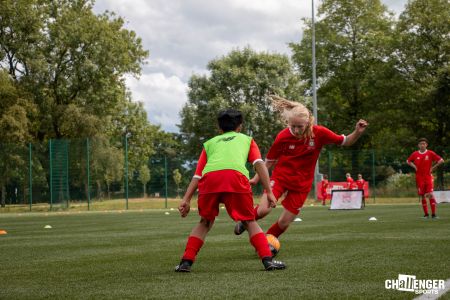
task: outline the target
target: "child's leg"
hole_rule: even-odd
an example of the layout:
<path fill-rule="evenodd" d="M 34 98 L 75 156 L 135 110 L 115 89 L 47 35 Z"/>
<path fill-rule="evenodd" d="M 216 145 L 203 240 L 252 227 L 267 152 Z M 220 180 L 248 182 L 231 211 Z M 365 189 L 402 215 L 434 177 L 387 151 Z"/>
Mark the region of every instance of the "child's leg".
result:
<path fill-rule="evenodd" d="M 286 231 L 289 226 L 297 216 L 307 197 L 307 193 L 303 193 L 292 191 L 288 191 L 286 196 L 282 203 L 284 209 L 277 221 L 277 222 L 272 225 L 267 232 L 267 234 L 272 234 L 278 238 L 284 231 Z"/>
<path fill-rule="evenodd" d="M 421 199 L 422 205 L 422 206 L 424 213 L 425 216 L 428 216 L 428 210 L 426 198 L 425 196 L 422 196 L 422 201 Z"/>
<path fill-rule="evenodd" d="M 257 251 L 258 255 L 261 259 L 265 257 L 271 257 L 272 255 L 266 238 L 264 233 L 257 222 L 255 221 L 244 221 L 246 224 L 248 230 L 250 242 L 255 249 Z"/>
<path fill-rule="evenodd" d="M 207 234 L 213 225 L 214 221 L 210 221 L 202 217 L 200 221 L 192 230 L 189 237 L 186 246 L 185 251 L 182 257 L 183 260 L 195 261 L 196 256 L 200 249 L 203 245 Z"/>
<path fill-rule="evenodd" d="M 284 207 L 283 211 L 277 221 L 271 226 L 267 232 L 267 234 L 271 234 L 278 238 L 281 234 L 285 232 L 289 226 L 293 221 L 296 218 L 297 214 L 295 214 L 289 211 L 285 208 Z"/>
<path fill-rule="evenodd" d="M 255 220 L 259 220 L 259 219 L 263 218 L 270 213 L 272 209 L 269 205 L 269 203 L 266 192 L 261 196 L 260 203 L 260 204 L 255 207 Z"/>
<path fill-rule="evenodd" d="M 431 193 L 429 193 L 428 196 L 430 204 L 432 215 L 433 216 L 437 215 L 436 214 L 436 201 L 433 194 Z"/>
<path fill-rule="evenodd" d="M 272 211 L 272 207 L 269 206 L 269 203 L 268 198 L 266 193 L 264 191 L 264 193 L 261 198 L 260 203 L 260 204 L 255 207 L 255 219 L 257 220 L 263 218 L 267 215 Z M 272 180 L 273 184 L 272 189 L 272 191 L 277 200 L 282 196 L 285 191 L 284 187 L 279 184 L 276 180 Z"/>

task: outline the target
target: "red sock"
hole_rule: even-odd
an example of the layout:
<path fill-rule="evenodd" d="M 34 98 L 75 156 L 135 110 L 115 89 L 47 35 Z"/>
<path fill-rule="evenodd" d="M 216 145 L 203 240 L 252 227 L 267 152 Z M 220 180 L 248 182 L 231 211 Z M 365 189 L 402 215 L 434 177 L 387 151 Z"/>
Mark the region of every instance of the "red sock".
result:
<path fill-rule="evenodd" d="M 422 204 L 423 210 L 425 215 L 428 215 L 428 211 L 427 202 L 425 197 L 423 197 L 422 200 Z"/>
<path fill-rule="evenodd" d="M 185 252 L 184 253 L 182 259 L 188 260 L 195 261 L 196 256 L 202 246 L 204 242 L 204 241 L 197 237 L 193 236 L 189 236 L 186 246 Z"/>
<path fill-rule="evenodd" d="M 255 205 L 254 212 L 255 220 L 261 219 L 261 218 L 258 214 L 258 209 L 259 205 L 257 205 L 256 207 Z"/>
<path fill-rule="evenodd" d="M 433 215 L 435 215 L 436 211 L 436 201 L 434 197 L 432 198 L 430 198 L 430 203 L 432 214 Z"/>
<path fill-rule="evenodd" d="M 271 257 L 272 255 L 271 251 L 270 250 L 269 245 L 266 238 L 264 233 L 262 232 L 261 232 L 254 235 L 250 238 L 250 242 L 252 245 L 256 250 L 258 254 L 258 255 L 261 259 L 265 257 Z"/>
<path fill-rule="evenodd" d="M 283 229 L 279 226 L 278 222 L 275 222 L 268 230 L 266 233 L 269 234 L 271 234 L 278 238 L 287 228 Z"/>

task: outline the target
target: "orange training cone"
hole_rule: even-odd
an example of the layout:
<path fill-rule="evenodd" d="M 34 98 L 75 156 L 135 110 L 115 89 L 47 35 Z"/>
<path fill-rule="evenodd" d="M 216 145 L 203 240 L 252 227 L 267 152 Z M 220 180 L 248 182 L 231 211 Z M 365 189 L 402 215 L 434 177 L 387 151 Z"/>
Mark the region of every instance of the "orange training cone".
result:
<path fill-rule="evenodd" d="M 8 233 L 4 230 L 0 230 L 0 235 L 5 235 Z"/>

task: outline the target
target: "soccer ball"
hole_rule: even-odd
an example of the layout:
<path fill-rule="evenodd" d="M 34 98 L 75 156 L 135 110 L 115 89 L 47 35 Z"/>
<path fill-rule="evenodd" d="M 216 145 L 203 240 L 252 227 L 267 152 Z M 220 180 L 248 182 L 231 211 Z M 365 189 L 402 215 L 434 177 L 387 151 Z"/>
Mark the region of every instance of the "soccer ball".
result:
<path fill-rule="evenodd" d="M 278 253 L 281 245 L 280 244 L 279 240 L 274 235 L 268 234 L 266 236 L 269 246 L 270 249 L 272 254 L 272 257 L 275 257 Z"/>

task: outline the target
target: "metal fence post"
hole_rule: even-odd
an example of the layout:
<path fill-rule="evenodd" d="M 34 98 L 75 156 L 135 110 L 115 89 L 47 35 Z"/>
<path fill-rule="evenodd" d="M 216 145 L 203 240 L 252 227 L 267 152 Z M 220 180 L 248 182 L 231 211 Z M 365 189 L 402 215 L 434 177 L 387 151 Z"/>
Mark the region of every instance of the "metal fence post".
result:
<path fill-rule="evenodd" d="M 87 163 L 86 167 L 87 169 L 87 192 L 88 208 L 88 212 L 90 209 L 90 161 L 89 142 L 89 138 L 87 138 L 86 141 L 86 147 Z"/>
<path fill-rule="evenodd" d="M 49 156 L 50 174 L 50 210 L 52 210 L 53 200 L 53 179 L 52 156 L 52 141 L 50 138 L 49 143 Z"/>
<path fill-rule="evenodd" d="M 376 182 L 375 175 L 376 177 L 375 166 L 375 152 L 373 148 L 372 150 L 372 167 L 373 189 L 373 198 L 374 204 L 376 201 Z"/>
<path fill-rule="evenodd" d="M 66 204 L 68 210 L 70 206 L 69 203 L 69 197 L 70 199 L 69 192 L 69 141 L 67 140 L 65 140 L 65 146 L 66 164 L 65 176 L 66 194 Z"/>
<path fill-rule="evenodd" d="M 29 206 L 30 212 L 32 209 L 32 145 L 33 144 L 29 143 Z"/>
<path fill-rule="evenodd" d="M 165 173 L 164 171 L 165 177 L 165 208 L 169 207 L 168 206 L 168 178 L 167 161 L 167 157 L 165 154 L 164 158 L 165 166 Z"/>
<path fill-rule="evenodd" d="M 128 209 L 128 171 L 128 133 L 126 133 L 125 136 L 125 190 L 126 206 L 127 211 Z"/>

